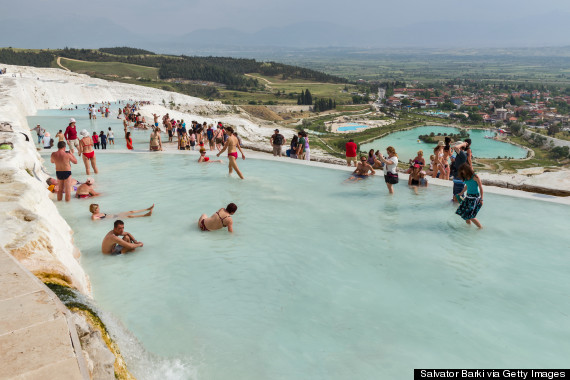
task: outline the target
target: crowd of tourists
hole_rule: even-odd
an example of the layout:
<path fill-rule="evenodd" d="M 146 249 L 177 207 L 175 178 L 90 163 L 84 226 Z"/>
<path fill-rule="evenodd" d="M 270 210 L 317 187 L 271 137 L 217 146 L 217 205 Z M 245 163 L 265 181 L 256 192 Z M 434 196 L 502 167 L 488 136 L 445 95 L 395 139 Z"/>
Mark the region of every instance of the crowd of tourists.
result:
<path fill-rule="evenodd" d="M 453 201 L 460 204 L 456 212 L 469 224 L 481 225 L 476 216 L 483 204 L 483 189 L 479 177 L 474 173 L 472 160 L 471 139 L 451 145 L 451 139 L 447 137 L 434 148 L 428 165 L 421 149 L 405 171 L 408 175 L 408 185 L 417 194 L 419 188 L 428 186 L 427 176 L 453 181 Z M 219 122 L 215 124 L 204 122 L 192 121 L 188 124 L 183 120 L 176 120 L 167 114 L 163 116 L 153 114 L 148 150 L 154 152 L 163 150 L 161 122 L 169 143 L 176 144 L 177 150 L 200 150 L 199 163 L 224 162 L 220 160 L 213 160 L 206 155 L 208 150 L 216 153 L 217 158 L 227 150 L 229 174 L 235 172 L 241 179 L 245 179 L 237 164 L 238 151 L 245 160 L 240 137 L 232 128 Z M 82 158 L 87 176 L 99 173 L 94 150 L 106 149 L 107 145 L 115 143 L 114 132 L 110 126 L 107 131 L 94 132 L 90 135 L 87 130 L 77 131 L 76 120 L 71 118 L 65 132 L 59 130 L 55 137 L 57 141 L 57 151 L 51 154 L 51 161 L 56 166 L 56 178 L 47 179 L 48 189 L 57 194 L 57 199 L 69 201 L 73 191 L 76 198 L 82 199 L 99 196 L 94 187 L 94 179 L 89 177 L 82 183 L 71 177 L 71 165 L 79 163 L 74 151 Z M 394 186 L 399 183 L 398 169 L 399 159 L 394 146 L 387 147 L 385 156 L 382 152 L 372 150 L 359 156 L 357 144 L 351 139 L 346 145 L 346 162 L 348 166 L 354 165 L 355 169 L 347 181 L 359 181 L 376 174 L 376 170 L 382 170 L 389 194 L 394 194 Z M 283 147 L 289 146 L 285 153 L 290 158 L 310 161 L 310 150 L 309 137 L 305 131 L 299 131 L 288 144 L 284 136 L 276 128 L 270 140 L 274 156 L 283 157 Z M 112 230 L 105 237 L 102 244 L 102 253 L 115 254 L 130 252 L 143 245 L 130 234 L 124 231 L 124 222 L 117 219 Z M 133 102 L 119 108 L 117 117 L 123 119 L 126 145 L 130 151 L 134 148 L 130 129 L 133 122 L 135 128 L 148 129 L 146 121 L 139 113 L 139 106 L 144 102 Z M 229 232 L 233 231 L 232 215 L 236 212 L 237 206 L 231 203 L 209 217 L 205 213 L 198 219 L 198 228 L 204 232 L 228 227 Z M 146 209 L 111 214 L 103 213 L 97 204 L 90 204 L 89 209 L 93 221 L 109 218 L 128 218 L 147 217 L 152 215 L 154 205 Z M 34 129 L 37 134 L 39 143 L 49 150 L 56 142 L 45 129 L 38 125 Z M 90 105 L 88 109 L 90 119 L 96 118 L 97 112 L 103 117 L 110 117 L 110 102 L 100 107 Z"/>
<path fill-rule="evenodd" d="M 409 160 L 409 166 L 405 172 L 408 174 L 408 185 L 417 195 L 419 187 L 428 187 L 428 175 L 434 178 L 453 181 L 453 192 L 452 201 L 459 204 L 456 214 L 460 216 L 469 224 L 474 223 L 478 228 L 483 228 L 476 217 L 483 204 L 483 188 L 479 176 L 474 172 L 472 159 L 471 138 L 461 142 L 456 142 L 452 145 L 450 137 L 445 137 L 445 141 L 439 141 L 430 158 L 429 167 L 425 162 L 423 150 L 418 151 L 416 156 L 413 160 Z M 391 146 L 387 147 L 386 157 L 379 151 L 370 150 L 369 152 L 358 157 L 357 150 L 357 145 L 352 138 L 345 145 L 346 162 L 349 167 L 353 164 L 355 169 L 348 181 L 358 181 L 366 178 L 376 173 L 374 169 L 383 169 L 384 179 L 390 194 L 394 194 L 394 185 L 399 184 L 398 167 L 399 160 L 395 148 Z"/>

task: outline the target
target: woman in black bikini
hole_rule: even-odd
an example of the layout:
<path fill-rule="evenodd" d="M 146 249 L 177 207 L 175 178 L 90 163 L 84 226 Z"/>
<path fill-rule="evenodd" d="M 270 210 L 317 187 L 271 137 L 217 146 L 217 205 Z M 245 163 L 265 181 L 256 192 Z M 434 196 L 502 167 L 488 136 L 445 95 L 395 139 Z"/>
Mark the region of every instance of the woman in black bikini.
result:
<path fill-rule="evenodd" d="M 227 227 L 229 232 L 233 232 L 233 221 L 231 216 L 237 211 L 237 206 L 233 203 L 229 203 L 226 207 L 219 210 L 210 217 L 209 218 L 206 214 L 202 214 L 198 221 L 198 226 L 201 231 L 212 231 L 220 229 Z"/>
<path fill-rule="evenodd" d="M 116 214 L 106 214 L 101 212 L 98 204 L 92 204 L 89 206 L 89 210 L 92 214 L 91 219 L 96 220 L 104 219 L 108 217 L 111 218 L 133 218 L 151 216 L 154 208 L 154 204 L 150 207 L 146 209 L 139 210 L 133 211 L 129 211 Z M 147 212 L 142 215 L 134 215 L 143 212 Z"/>

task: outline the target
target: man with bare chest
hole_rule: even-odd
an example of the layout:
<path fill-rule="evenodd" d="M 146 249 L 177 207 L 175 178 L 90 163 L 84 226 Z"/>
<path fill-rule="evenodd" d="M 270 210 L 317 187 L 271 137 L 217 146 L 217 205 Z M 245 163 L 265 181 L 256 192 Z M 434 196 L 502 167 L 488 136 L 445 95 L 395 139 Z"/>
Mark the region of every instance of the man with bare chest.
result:
<path fill-rule="evenodd" d="M 73 154 L 65 151 L 66 145 L 65 141 L 60 141 L 58 144 L 58 151 L 51 154 L 51 162 L 55 164 L 56 168 L 56 175 L 58 182 L 57 200 L 61 201 L 63 197 L 63 193 L 65 188 L 65 200 L 70 202 L 71 194 L 71 163 L 77 164 L 77 160 Z"/>

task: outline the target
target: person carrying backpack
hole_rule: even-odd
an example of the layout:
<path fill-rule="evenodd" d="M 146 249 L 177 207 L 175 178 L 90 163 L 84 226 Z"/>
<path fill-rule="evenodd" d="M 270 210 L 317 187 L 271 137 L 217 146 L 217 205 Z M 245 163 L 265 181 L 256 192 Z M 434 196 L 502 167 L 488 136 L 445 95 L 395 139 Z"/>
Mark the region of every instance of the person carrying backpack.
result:
<path fill-rule="evenodd" d="M 281 157 L 282 155 L 282 147 L 286 142 L 284 136 L 280 134 L 278 129 L 273 130 L 275 133 L 271 137 L 270 141 L 273 147 L 273 155 Z"/>

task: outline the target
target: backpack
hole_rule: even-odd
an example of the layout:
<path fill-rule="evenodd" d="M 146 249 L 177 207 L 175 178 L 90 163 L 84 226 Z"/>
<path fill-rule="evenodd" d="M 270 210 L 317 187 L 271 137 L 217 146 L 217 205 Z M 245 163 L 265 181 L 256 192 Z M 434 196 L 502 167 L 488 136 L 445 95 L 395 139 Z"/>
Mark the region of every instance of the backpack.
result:
<path fill-rule="evenodd" d="M 282 145 L 283 143 L 283 136 L 280 134 L 278 134 L 274 136 L 273 141 L 275 145 Z"/>

